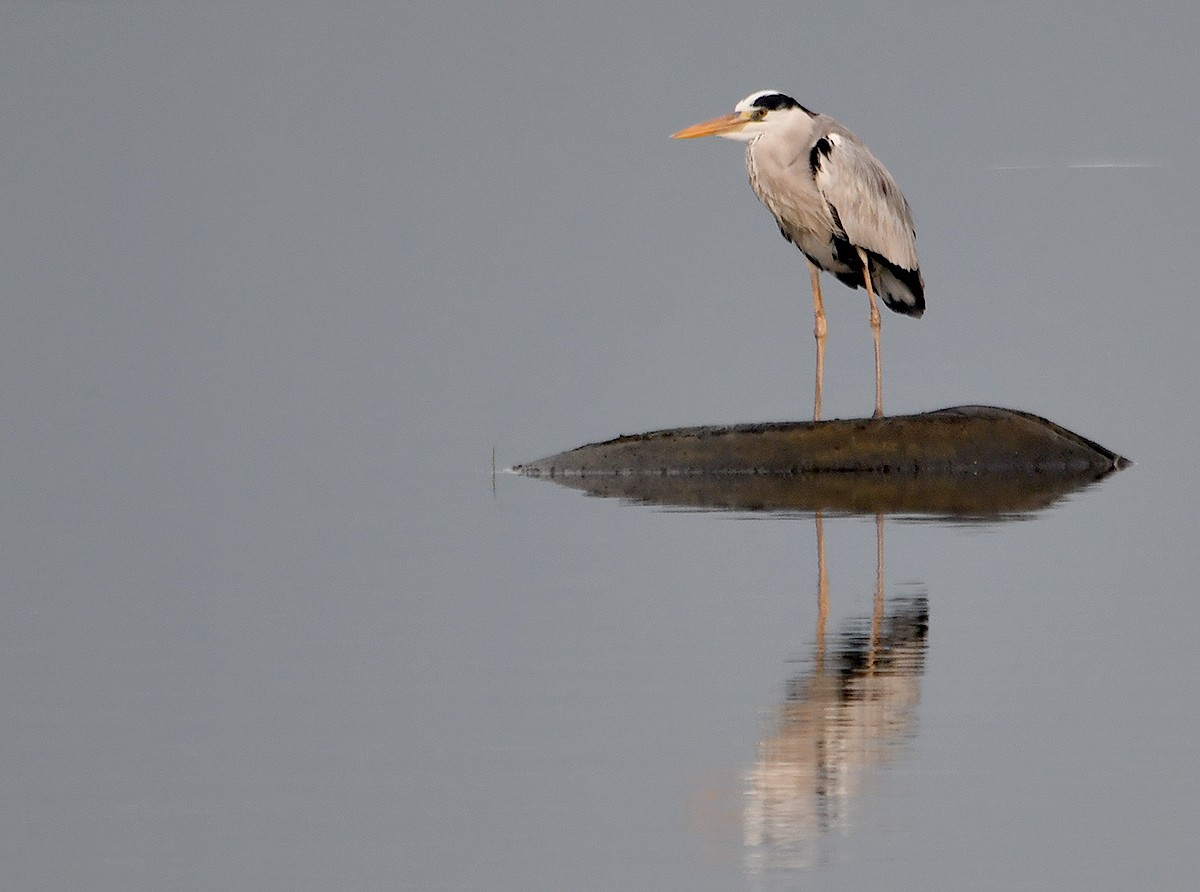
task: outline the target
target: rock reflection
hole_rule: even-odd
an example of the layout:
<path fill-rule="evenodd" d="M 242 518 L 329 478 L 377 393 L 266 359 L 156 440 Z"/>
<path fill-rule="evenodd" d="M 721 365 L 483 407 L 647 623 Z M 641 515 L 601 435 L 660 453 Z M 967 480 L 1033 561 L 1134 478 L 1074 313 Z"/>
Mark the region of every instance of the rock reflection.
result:
<path fill-rule="evenodd" d="M 885 600 L 883 569 L 883 515 L 876 516 L 877 540 L 876 585 L 872 614 L 827 637 L 829 591 L 824 549 L 824 523 L 821 513 L 816 514 L 818 557 L 818 620 L 809 669 L 791 679 L 773 731 L 759 743 L 756 763 L 749 774 L 743 828 L 749 869 L 755 873 L 775 869 L 794 869 L 829 860 L 829 836 L 848 827 L 851 804 L 881 767 L 902 751 L 903 744 L 914 736 L 928 630 L 928 603 L 924 595 Z"/>
<path fill-rule="evenodd" d="M 1071 494 L 1097 482 L 1107 474 L 1090 473 L 939 475 L 833 473 L 784 475 L 768 474 L 565 474 L 546 478 L 566 487 L 580 489 L 591 496 L 621 499 L 628 502 L 688 509 L 781 512 L 824 511 L 848 514 L 885 514 L 962 521 L 1000 521 L 1023 518 L 1053 506 Z"/>

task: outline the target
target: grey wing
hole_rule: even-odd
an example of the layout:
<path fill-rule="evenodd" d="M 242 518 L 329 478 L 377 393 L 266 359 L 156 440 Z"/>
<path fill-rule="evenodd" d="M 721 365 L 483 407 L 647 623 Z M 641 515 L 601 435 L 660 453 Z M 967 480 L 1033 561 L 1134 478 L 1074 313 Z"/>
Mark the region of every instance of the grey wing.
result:
<path fill-rule="evenodd" d="M 831 132 L 818 139 L 812 155 L 813 176 L 818 189 L 834 211 L 850 243 L 867 250 L 906 270 L 913 271 L 918 268 L 913 221 L 908 203 L 889 172 L 856 137 L 848 133 Z"/>

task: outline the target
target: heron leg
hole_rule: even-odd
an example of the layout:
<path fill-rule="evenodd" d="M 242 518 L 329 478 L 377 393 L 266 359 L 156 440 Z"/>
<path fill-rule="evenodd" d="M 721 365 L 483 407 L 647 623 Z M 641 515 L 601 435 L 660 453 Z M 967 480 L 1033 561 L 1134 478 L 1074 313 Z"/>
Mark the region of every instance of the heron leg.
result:
<path fill-rule="evenodd" d="M 820 421 L 823 375 L 824 353 L 827 331 L 826 317 L 824 312 L 819 280 L 819 268 L 809 260 L 809 266 L 814 306 L 814 335 L 816 342 L 816 368 L 815 391 L 813 421 Z"/>
<path fill-rule="evenodd" d="M 870 276 L 869 261 L 866 252 L 860 247 L 855 247 L 862 263 L 864 283 L 870 300 L 870 324 L 872 329 L 874 348 L 876 393 L 874 417 L 879 418 L 883 416 L 882 397 L 881 352 L 880 340 L 881 330 L 880 316 Z"/>

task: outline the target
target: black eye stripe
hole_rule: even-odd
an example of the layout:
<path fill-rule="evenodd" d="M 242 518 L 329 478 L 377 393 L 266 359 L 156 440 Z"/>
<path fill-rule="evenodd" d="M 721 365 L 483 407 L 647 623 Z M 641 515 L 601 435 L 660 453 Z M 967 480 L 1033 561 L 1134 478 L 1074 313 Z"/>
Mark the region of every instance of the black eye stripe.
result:
<path fill-rule="evenodd" d="M 783 94 L 775 93 L 760 96 L 751 104 L 755 107 L 770 110 L 776 110 L 782 108 L 800 107 L 800 104 L 794 99 Z"/>

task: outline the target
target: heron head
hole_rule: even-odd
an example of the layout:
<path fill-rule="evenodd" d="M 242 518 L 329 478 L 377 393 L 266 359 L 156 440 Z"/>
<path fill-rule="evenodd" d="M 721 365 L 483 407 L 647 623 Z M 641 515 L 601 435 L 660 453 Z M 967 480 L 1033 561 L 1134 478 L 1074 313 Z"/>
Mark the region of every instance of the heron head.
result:
<path fill-rule="evenodd" d="M 771 130 L 785 119 L 797 113 L 811 114 L 793 98 L 776 90 L 763 90 L 751 94 L 737 103 L 732 113 L 687 127 L 673 134 L 672 138 L 685 139 L 714 135 L 745 142 Z"/>

